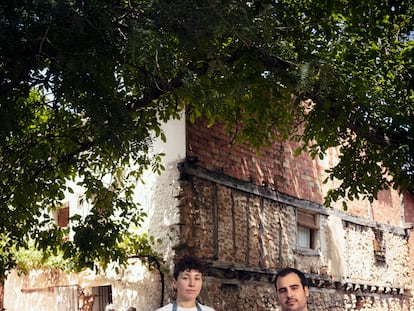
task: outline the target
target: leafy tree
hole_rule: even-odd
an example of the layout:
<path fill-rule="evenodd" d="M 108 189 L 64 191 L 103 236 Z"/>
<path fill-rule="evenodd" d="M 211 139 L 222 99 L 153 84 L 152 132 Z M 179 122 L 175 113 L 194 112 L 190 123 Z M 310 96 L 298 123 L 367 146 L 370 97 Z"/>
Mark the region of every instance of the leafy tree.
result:
<path fill-rule="evenodd" d="M 140 0 L 120 1 L 56 1 L 41 0 L 37 1 L 3 1 L 0 5 L 0 108 L 1 232 L 1 259 L 0 272 L 5 273 L 17 264 L 13 249 L 26 246 L 28 237 L 36 241 L 36 245 L 53 253 L 59 250 L 68 258 L 73 258 L 74 269 L 93 265 L 98 261 L 104 265 L 113 260 L 125 261 L 127 248 L 122 247 L 130 224 L 139 225 L 145 215 L 131 198 L 135 182 L 148 167 L 160 172 L 159 155 L 151 156 L 151 134 L 164 138 L 159 122 L 179 117 L 179 113 L 187 104 L 190 121 L 204 115 L 212 122 L 225 122 L 230 130 L 236 128 L 239 141 L 248 140 L 253 148 L 271 144 L 275 139 L 295 139 L 303 143 L 300 150 L 322 158 L 328 147 L 339 146 L 342 153 L 339 164 L 330 171 L 332 178 L 342 179 L 342 184 L 328 194 L 326 203 L 342 197 L 353 199 L 361 195 L 373 200 L 380 190 L 393 186 L 403 191 L 413 189 L 414 104 L 413 99 L 413 6 L 411 1 L 338 0 L 312 1 L 195 1 Z M 74 241 L 64 241 L 64 232 L 50 223 L 49 211 L 59 206 L 70 179 L 86 188 L 85 199 L 92 204 L 91 214 L 84 219 L 76 217 Z M 129 172 L 124 169 L 130 164 L 139 169 Z"/>

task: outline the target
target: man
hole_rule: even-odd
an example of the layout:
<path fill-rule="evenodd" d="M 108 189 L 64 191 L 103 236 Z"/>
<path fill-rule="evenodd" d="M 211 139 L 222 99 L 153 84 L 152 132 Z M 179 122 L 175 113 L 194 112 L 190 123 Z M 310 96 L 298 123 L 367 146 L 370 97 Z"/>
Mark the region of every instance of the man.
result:
<path fill-rule="evenodd" d="M 156 310 L 157 311 L 216 311 L 212 308 L 201 304 L 197 302 L 197 298 L 200 293 L 202 286 L 202 276 L 204 268 L 202 263 L 198 258 L 191 256 L 182 257 L 175 266 L 173 277 L 173 287 L 176 291 L 176 300 L 172 303 L 170 303 L 163 307 Z"/>
<path fill-rule="evenodd" d="M 307 298 L 309 295 L 309 287 L 306 279 L 303 273 L 297 269 L 291 268 L 287 268 L 282 270 L 276 275 L 275 284 L 278 300 L 281 306 L 282 311 L 308 311 L 307 304 Z"/>

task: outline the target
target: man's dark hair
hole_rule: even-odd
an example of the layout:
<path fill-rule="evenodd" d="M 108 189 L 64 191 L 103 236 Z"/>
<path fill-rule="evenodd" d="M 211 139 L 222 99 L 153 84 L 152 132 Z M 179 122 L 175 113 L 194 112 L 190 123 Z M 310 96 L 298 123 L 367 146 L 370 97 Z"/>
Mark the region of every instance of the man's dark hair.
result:
<path fill-rule="evenodd" d="M 183 256 L 176 264 L 174 270 L 174 279 L 177 279 L 180 272 L 195 270 L 203 274 L 204 268 L 203 264 L 200 259 L 194 256 Z"/>
<path fill-rule="evenodd" d="M 279 277 L 284 277 L 292 273 L 296 274 L 299 277 L 303 288 L 305 287 L 309 287 L 308 282 L 304 274 L 300 271 L 294 268 L 285 268 L 277 273 L 275 280 L 275 286 L 277 290 L 277 281 Z"/>

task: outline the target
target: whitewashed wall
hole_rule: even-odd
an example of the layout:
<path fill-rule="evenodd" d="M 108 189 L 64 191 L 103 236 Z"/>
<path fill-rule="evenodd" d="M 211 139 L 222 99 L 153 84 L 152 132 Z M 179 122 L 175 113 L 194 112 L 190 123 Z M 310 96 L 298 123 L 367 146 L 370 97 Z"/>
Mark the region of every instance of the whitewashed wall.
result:
<path fill-rule="evenodd" d="M 118 274 L 110 270 L 102 275 L 97 275 L 89 270 L 76 275 L 47 270 L 35 270 L 24 276 L 19 276 L 16 271 L 12 272 L 6 281 L 4 293 L 4 305 L 7 311 L 79 311 L 76 304 L 72 306 L 74 298 L 71 303 L 59 301 L 56 295 L 56 288 L 72 288 L 74 293 L 79 285 L 86 294 L 90 294 L 93 287 L 111 285 L 113 301 L 116 311 L 124 311 L 130 306 L 134 306 L 141 311 L 154 311 L 159 305 L 161 294 L 161 284 L 159 274 L 147 272 L 138 260 L 131 260 L 129 269 Z M 161 175 L 156 175 L 151 172 L 146 172 L 144 176 L 145 184 L 138 183 L 135 198 L 139 202 L 148 215 L 140 230 L 164 241 L 156 247 L 168 263 L 173 255 L 172 247 L 177 241 L 178 227 L 174 226 L 178 223 L 177 204 L 176 198 L 179 192 L 178 174 L 177 164 L 184 159 L 186 150 L 185 131 L 185 117 L 180 120 L 173 120 L 163 126 L 167 139 L 166 144 L 159 140 L 155 141 L 153 147 L 153 153 L 163 152 L 167 155 L 163 158 L 163 163 L 166 169 Z M 89 207 L 79 205 L 79 197 L 83 190 L 74 186 L 75 194 L 68 194 L 66 199 L 70 207 L 71 217 L 74 213 L 84 215 Z M 62 302 L 66 309 L 62 310 Z"/>

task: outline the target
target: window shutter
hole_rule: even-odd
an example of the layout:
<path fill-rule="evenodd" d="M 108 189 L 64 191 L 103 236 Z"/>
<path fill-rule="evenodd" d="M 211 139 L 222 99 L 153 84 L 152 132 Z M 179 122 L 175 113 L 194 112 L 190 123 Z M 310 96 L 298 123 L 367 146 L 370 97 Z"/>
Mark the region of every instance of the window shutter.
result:
<path fill-rule="evenodd" d="M 316 223 L 314 214 L 308 213 L 301 211 L 297 211 L 297 223 L 301 226 L 315 230 L 319 230 L 319 226 Z"/>
<path fill-rule="evenodd" d="M 62 208 L 61 207 L 58 211 L 58 215 L 57 224 L 59 227 L 67 227 L 69 224 L 69 206 L 67 206 Z"/>

